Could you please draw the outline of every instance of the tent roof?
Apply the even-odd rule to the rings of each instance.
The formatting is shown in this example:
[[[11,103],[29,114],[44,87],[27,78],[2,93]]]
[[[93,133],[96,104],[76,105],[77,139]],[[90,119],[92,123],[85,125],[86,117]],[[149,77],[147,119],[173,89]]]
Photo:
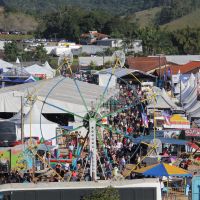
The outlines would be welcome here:
[[[161,94],[162,96],[169,105],[174,109],[182,109],[176,105],[170,97],[169,97],[164,88],[163,87]]]
[[[190,122],[185,118],[178,114],[175,114],[171,116],[170,119],[170,123],[182,124],[183,123],[189,123],[190,125]]]
[[[73,112],[82,116],[84,116],[87,112],[83,102],[82,98],[83,97],[89,110],[92,106],[96,107],[100,100],[100,99],[104,92],[104,88],[97,85],[79,81],[68,78],[65,78],[61,76],[55,78],[29,83],[13,86],[8,87],[0,89],[0,112],[18,112],[20,109],[20,95],[24,95],[26,99],[28,95],[37,96],[36,104],[40,110],[43,105],[43,102],[47,96],[46,103],[44,106],[43,113],[66,113],[66,111]],[[105,94],[104,102],[108,100],[112,96],[116,94],[118,90],[109,89]],[[82,97],[79,93],[78,86],[82,94]],[[63,108],[59,110],[57,107]]]
[[[186,86],[181,79],[181,82],[177,83],[177,84],[174,89],[175,93],[180,93],[181,89],[183,91],[184,90]]]
[[[28,73],[33,74],[45,74],[51,76],[52,76],[52,71],[50,71],[50,70],[45,68],[45,67],[40,66],[36,64],[34,64],[34,65],[26,67],[25,69]]]
[[[198,99],[196,98],[194,98],[190,103],[185,105],[184,108],[185,109],[187,113],[191,113],[198,109],[200,106],[200,102],[196,100]]]
[[[43,68],[44,68],[53,72],[57,71],[51,67],[48,62],[49,61],[46,61],[43,66]]]
[[[181,168],[164,163],[161,163],[159,164],[148,166],[134,171],[137,173],[141,173],[146,176],[152,176],[159,177],[164,176],[168,177],[170,176],[187,177],[191,177],[192,175],[187,171]]]
[[[182,100],[183,103],[187,105],[188,104],[191,102],[193,102],[193,100],[197,98],[197,86],[195,83],[195,87],[194,85],[193,89],[187,98],[183,99]]]
[[[167,144],[171,144],[182,145],[186,145],[187,143],[187,141],[178,139],[170,138],[158,137],[159,140],[164,144],[164,143]],[[147,142],[151,142],[154,138],[154,136],[153,135],[150,135],[146,136],[142,136],[135,139],[134,140],[135,143],[141,143],[142,141]]]
[[[20,67],[12,67],[11,69],[7,71],[2,74],[3,77],[28,77],[30,76],[30,72],[29,74],[25,69],[26,68]]]
[[[31,76],[23,82],[27,83],[34,82],[36,81],[34,77],[31,75]]]
[[[34,104],[28,113],[25,115],[24,120],[24,124],[41,124],[39,123],[44,124],[57,124],[48,120],[42,115],[41,114],[41,110],[39,110],[36,104]],[[41,121],[40,119],[41,117]]]
[[[165,109],[171,109],[171,107],[165,100],[161,95],[157,95],[156,98],[156,102],[155,106],[153,101],[155,100],[152,100],[152,103],[147,106],[147,108],[154,108],[155,107],[156,108],[163,109],[167,108]]]
[[[9,70],[9,69],[13,67],[13,64],[12,64],[1,59],[0,60],[0,68],[3,68],[4,73],[5,72]]]
[[[153,78],[154,78],[156,77],[150,74],[148,74],[139,70],[132,69],[122,68],[117,68],[115,69],[111,68],[107,68],[109,69],[104,69],[96,73],[97,74],[102,74],[106,73],[111,74],[113,73],[116,77],[120,78],[126,76],[130,74],[139,73],[143,75],[149,76]]]

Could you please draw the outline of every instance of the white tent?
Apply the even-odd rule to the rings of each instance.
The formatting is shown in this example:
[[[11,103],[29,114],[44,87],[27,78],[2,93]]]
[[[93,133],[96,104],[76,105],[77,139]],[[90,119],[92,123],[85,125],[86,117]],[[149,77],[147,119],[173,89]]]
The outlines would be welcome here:
[[[53,72],[49,70],[44,67],[40,66],[36,64],[34,64],[34,65],[26,67],[25,70],[29,73],[34,76],[45,76],[48,80],[48,78],[52,78],[54,77],[54,73]]]
[[[197,84],[195,84],[192,90],[187,98],[182,99],[182,103],[185,105],[191,104],[189,103],[192,102],[197,98]]]
[[[185,88],[186,87],[184,83],[183,82],[182,80],[181,82],[180,82],[175,86],[174,91],[175,94],[179,94],[182,89],[182,92]]]
[[[44,68],[51,71],[55,77],[56,70],[51,67],[48,62],[49,61],[46,61],[43,66],[43,68]]]
[[[149,109],[155,108],[153,107],[160,109],[171,109],[171,106],[167,103],[169,102],[166,102],[164,98],[160,95],[157,95],[156,98],[156,102],[155,104],[153,99],[151,103],[152,104],[150,104],[146,107]]]
[[[25,114],[24,121],[24,137],[39,137],[40,139],[43,138],[46,140],[53,138],[52,142],[54,146],[56,143],[55,136],[56,138],[56,128],[60,127],[59,126],[59,125],[46,119],[42,114],[41,116],[41,111],[38,109],[36,104],[35,103],[26,115]],[[13,117],[8,120],[9,121],[11,121],[15,123],[17,127],[17,139],[21,139],[21,113],[19,112]]]
[[[165,100],[171,107],[171,108],[176,110],[180,110],[181,108],[176,105],[172,98],[169,97],[164,88],[163,87],[161,94],[162,96]]]
[[[108,74],[104,73],[106,74],[99,74],[99,86],[111,88],[116,87],[117,79],[118,78],[114,75]],[[109,85],[108,83],[109,81]]]
[[[185,84],[186,86],[183,90],[182,88],[181,95],[182,99],[184,99],[188,97],[193,90],[195,86],[196,79],[194,75],[192,74],[191,73],[190,77],[186,83]],[[178,97],[176,98],[180,98],[180,94],[176,96]]]
[[[3,69],[3,72],[6,72],[13,67],[13,64],[12,64],[1,59],[0,60],[0,69]]]
[[[55,139],[51,141],[53,142],[53,145],[57,144],[56,143],[56,138],[55,140],[56,134],[56,128],[60,127],[59,126],[59,125],[46,119],[46,118],[41,115],[41,111],[38,109],[36,104],[34,104],[30,111],[29,111],[27,115],[25,115],[24,122],[24,137],[36,136],[36,137],[43,138],[46,140],[53,138]]]
[[[100,101],[105,89],[97,85],[87,83],[60,76],[52,79],[45,80],[13,86],[8,87],[0,89],[0,112],[12,112],[17,113],[21,108],[21,98],[19,95],[15,95],[16,92],[20,92],[24,94],[25,100],[29,96],[37,97],[36,102],[37,108],[41,109],[43,105],[43,101],[46,100],[46,103],[43,108],[42,113],[66,113],[72,112],[78,115],[83,117],[87,112],[84,104],[86,104],[89,110],[90,110],[93,105],[95,108]],[[102,104],[107,101],[110,97],[115,95],[118,93],[118,89],[109,89],[105,94]],[[81,92],[82,98],[79,92],[78,86]],[[83,102],[82,97],[84,98],[85,103]]]

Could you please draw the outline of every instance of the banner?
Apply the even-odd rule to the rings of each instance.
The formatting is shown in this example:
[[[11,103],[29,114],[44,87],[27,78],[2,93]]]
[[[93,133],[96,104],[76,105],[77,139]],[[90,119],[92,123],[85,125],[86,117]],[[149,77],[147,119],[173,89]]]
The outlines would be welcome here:
[[[200,137],[200,129],[196,128],[193,128],[185,130],[185,136],[188,137]]]

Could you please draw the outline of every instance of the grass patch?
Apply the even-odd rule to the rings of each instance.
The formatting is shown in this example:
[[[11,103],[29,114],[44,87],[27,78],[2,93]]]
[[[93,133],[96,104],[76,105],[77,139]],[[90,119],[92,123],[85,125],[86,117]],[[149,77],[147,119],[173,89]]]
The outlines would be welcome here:
[[[200,9],[198,9],[189,14],[182,17],[171,22],[161,26],[162,28],[166,28],[167,30],[172,31],[174,30],[186,28],[188,26],[192,28],[199,28],[200,26],[200,19],[199,21],[200,15]]]
[[[146,26],[152,25],[156,14],[161,11],[161,7],[156,7],[154,8],[149,9],[142,11],[138,12],[137,11],[134,15],[130,16],[130,20],[133,22],[135,22],[142,28]]]

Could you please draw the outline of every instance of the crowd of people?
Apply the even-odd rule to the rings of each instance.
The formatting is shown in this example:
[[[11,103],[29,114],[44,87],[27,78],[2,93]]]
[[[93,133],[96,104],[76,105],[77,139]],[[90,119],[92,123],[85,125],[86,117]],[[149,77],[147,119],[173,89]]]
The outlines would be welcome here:
[[[145,98],[145,94],[138,88],[133,88],[134,86],[120,84],[119,96],[115,98],[115,104],[111,105],[111,111],[115,114],[108,118],[108,124],[97,129],[101,133],[97,138],[98,159],[97,164],[97,174],[100,179],[111,179],[117,177],[123,177],[122,175],[126,164],[133,163],[140,167],[140,157],[146,154],[147,149],[145,145],[134,144],[131,138],[134,138],[144,134],[148,134],[148,128],[144,124],[142,117],[142,112],[146,112],[146,107],[145,100],[142,104],[140,100]],[[1,177],[1,183],[18,182],[34,182],[34,180],[41,181],[43,180],[52,182],[63,181],[79,181],[83,179],[87,180],[91,180],[90,173],[90,163],[91,153],[89,150],[89,141],[86,140],[82,149],[82,153],[77,156],[76,149],[78,145],[73,139],[72,141],[67,141],[66,147],[69,151],[68,159],[72,160],[72,156],[77,157],[72,163],[57,163],[54,167],[55,173],[51,175],[45,175],[37,177],[35,174],[33,179],[33,173],[28,172],[21,174],[17,171],[10,173],[4,173]],[[54,155],[51,155],[57,158],[63,158],[62,155]],[[119,110],[121,112],[115,112]]]

